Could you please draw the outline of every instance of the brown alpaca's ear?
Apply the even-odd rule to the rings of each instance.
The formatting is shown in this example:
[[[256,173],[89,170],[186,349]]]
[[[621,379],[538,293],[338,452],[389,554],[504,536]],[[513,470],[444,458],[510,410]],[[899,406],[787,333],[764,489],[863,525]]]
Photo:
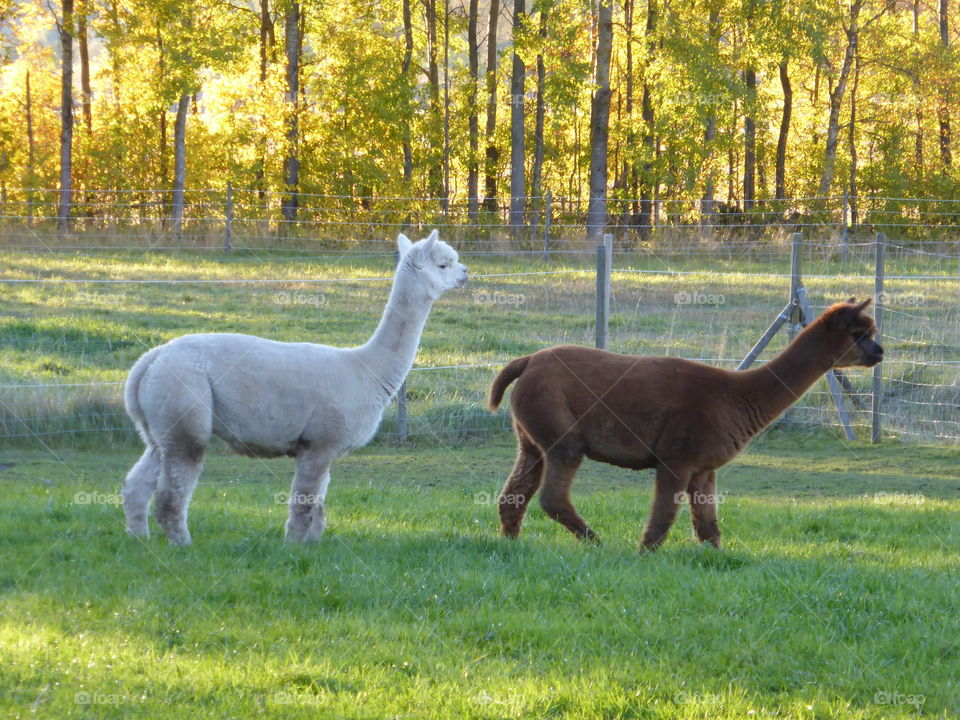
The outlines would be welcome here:
[[[844,307],[838,314],[836,319],[837,323],[843,326],[849,326],[853,325],[860,314],[872,302],[872,298],[868,298],[860,303],[852,306]],[[852,303],[856,298],[851,298]]]
[[[852,304],[856,303],[856,296],[852,296],[845,302]]]

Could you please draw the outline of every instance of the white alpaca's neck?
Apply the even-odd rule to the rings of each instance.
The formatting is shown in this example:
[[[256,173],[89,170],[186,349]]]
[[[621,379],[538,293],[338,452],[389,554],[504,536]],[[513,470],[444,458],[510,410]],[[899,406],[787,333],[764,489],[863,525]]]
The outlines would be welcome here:
[[[390,400],[399,389],[413,365],[423,329],[432,307],[432,302],[422,288],[418,287],[414,274],[401,265],[397,272],[389,299],[377,328],[370,340],[354,350],[363,367],[368,370],[384,395],[384,403]]]

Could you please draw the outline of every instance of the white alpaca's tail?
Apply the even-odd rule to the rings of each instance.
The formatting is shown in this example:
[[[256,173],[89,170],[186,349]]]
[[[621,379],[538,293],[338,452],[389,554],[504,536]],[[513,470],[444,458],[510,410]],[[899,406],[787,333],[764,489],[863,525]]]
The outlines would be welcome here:
[[[158,354],[160,347],[155,347],[141,356],[132,368],[125,383],[124,394],[125,409],[135,425],[138,432],[145,443],[149,446],[155,445],[150,437],[147,422],[139,401],[139,389],[141,381]]]

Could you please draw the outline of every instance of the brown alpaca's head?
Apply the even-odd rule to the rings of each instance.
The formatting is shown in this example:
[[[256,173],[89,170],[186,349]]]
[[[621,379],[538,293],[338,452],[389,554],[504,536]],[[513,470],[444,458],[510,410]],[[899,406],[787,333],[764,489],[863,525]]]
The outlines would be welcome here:
[[[863,312],[871,302],[871,298],[859,303],[852,296],[849,301],[835,304],[828,308],[821,317],[819,323],[826,330],[835,359],[832,367],[866,366],[871,367],[882,362],[884,350],[873,338],[877,330],[873,319]]]

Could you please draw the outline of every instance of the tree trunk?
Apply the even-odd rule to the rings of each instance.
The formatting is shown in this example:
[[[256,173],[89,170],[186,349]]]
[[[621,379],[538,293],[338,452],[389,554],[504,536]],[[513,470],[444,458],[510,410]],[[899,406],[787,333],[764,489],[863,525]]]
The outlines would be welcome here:
[[[79,49],[81,68],[81,99],[84,121],[87,133],[92,132],[92,93],[90,75],[87,29],[87,9],[86,0],[81,0],[78,22]]]
[[[443,121],[444,148],[443,159],[443,181],[441,205],[445,216],[448,212],[449,206],[450,184],[450,112],[449,90],[450,86],[449,73],[449,19],[450,13],[449,0],[444,0],[444,68]]]
[[[284,44],[286,59],[286,101],[287,105],[286,130],[286,154],[284,168],[284,179],[286,191],[282,207],[282,217],[286,224],[284,233],[292,229],[289,225],[296,221],[298,205],[299,171],[299,76],[301,55],[300,6],[299,0],[292,0],[285,13]]]
[[[610,101],[611,97],[610,80],[610,65],[613,37],[612,0],[599,0],[598,11],[598,28],[596,54],[595,82],[596,88],[592,101],[591,114],[591,156],[589,176],[590,180],[587,222],[589,238],[600,241],[606,227],[608,170],[607,163]]]
[[[497,100],[496,96],[497,84],[497,28],[499,12],[499,0],[490,0],[490,7],[488,19],[486,81],[487,103],[485,134],[486,145],[485,160],[485,208],[492,213],[497,211],[497,179],[496,175],[499,156],[495,141]]]
[[[72,47],[73,43],[73,0],[62,0],[62,23],[60,30],[62,70],[61,79],[61,106],[60,110],[61,120],[60,149],[60,181],[58,215],[58,232],[63,237],[69,230],[69,219],[72,201],[72,163],[73,101],[72,91],[73,61]]]
[[[413,44],[413,33],[410,0],[403,0],[402,8],[404,31],[404,52],[401,71],[403,83],[410,82],[410,70],[412,62]],[[403,125],[402,135],[403,167],[404,179],[407,193],[413,192],[411,187],[413,168],[411,131],[410,126],[413,120],[411,115]]]
[[[916,101],[915,117],[916,125],[914,148],[914,160],[916,176],[918,180],[922,179],[924,159],[923,100],[919,70],[913,78],[913,84]],[[914,0],[913,9],[913,38],[915,46],[919,47],[919,30],[920,0]]]
[[[939,137],[941,161],[945,168],[949,168],[952,164],[951,133],[949,109],[950,98],[947,89],[943,89],[938,110],[939,120]],[[945,54],[950,51],[948,18],[949,0],[939,0],[939,28],[941,45]]]
[[[823,199],[829,195],[835,171],[835,164],[838,145],[840,124],[840,113],[853,60],[857,48],[859,29],[859,16],[864,0],[855,0],[850,4],[849,13],[849,25],[845,30],[847,41],[839,77],[835,86],[830,93],[830,110],[826,134],[826,140],[823,169],[817,194]]]
[[[187,113],[190,102],[190,96],[187,92],[179,97],[177,109],[174,132],[174,170],[172,216],[172,230],[178,239],[182,233],[186,162],[186,123]]]
[[[635,132],[633,122],[634,103],[633,92],[633,26],[634,0],[625,0],[624,7],[625,47],[626,45],[625,109],[627,121],[626,146],[623,168],[624,182],[626,193],[630,206],[624,210],[625,220],[624,224],[629,226],[635,224],[636,219],[639,209],[638,201],[636,197],[637,185],[637,168],[632,156],[634,151],[635,139]]]
[[[259,55],[259,74],[260,92],[264,93],[267,76],[268,61],[274,42],[274,33],[273,24],[269,9],[269,0],[260,0]],[[262,118],[263,124],[261,136],[257,139],[257,161],[255,177],[255,184],[258,190],[258,196],[261,200],[265,197],[266,185],[265,177],[267,146],[268,142],[265,118]]]
[[[545,85],[545,64],[542,49],[537,56],[537,92],[535,116],[534,147],[534,160],[532,172],[531,194],[535,199],[536,209],[538,219],[544,203],[542,181],[542,175],[544,148],[545,101],[544,95]],[[547,36],[548,9],[545,4],[540,11],[540,20],[539,33],[541,42],[545,43]]]
[[[645,68],[642,92],[642,117],[644,124],[644,135],[643,142],[646,147],[647,160],[644,164],[644,175],[640,184],[640,210],[639,225],[643,231],[648,231],[651,225],[652,213],[653,160],[656,154],[655,137],[655,115],[652,103],[650,80],[650,66],[656,50],[656,44],[654,38],[658,17],[657,0],[648,0],[646,24],[647,64]]]
[[[859,221],[858,213],[857,182],[858,161],[856,144],[857,98],[860,71],[859,54],[854,57],[853,79],[850,96],[850,117],[848,129],[848,138],[850,158],[849,203],[851,210],[851,225],[856,226]]]
[[[35,184],[35,142],[33,122],[33,115],[30,71],[27,67],[25,74],[25,97],[26,125],[28,145],[27,171],[26,178],[27,195],[26,197],[28,217],[31,223],[34,212],[32,190]]]
[[[793,93],[789,75],[788,60],[784,59],[779,65],[779,75],[784,98],[784,103],[780,122],[777,147],[775,179],[775,195],[777,199],[782,200],[786,198],[785,181],[785,171],[786,155],[792,110]]]
[[[514,51],[512,61],[511,96],[511,178],[510,187],[511,197],[509,222],[512,234],[516,236],[523,227],[526,195],[525,170],[525,127],[524,120],[525,64],[516,50],[517,40],[522,30],[525,13],[525,0],[514,0],[513,29]]]
[[[715,173],[712,160],[714,150],[713,145],[716,135],[716,112],[715,105],[711,103],[710,110],[705,122],[704,135],[704,147],[707,155],[706,162],[706,174],[704,194],[701,200],[701,237],[708,239],[712,234],[713,227],[715,223]],[[709,12],[708,21],[708,37],[712,45],[718,45],[720,37],[720,16],[718,10],[714,9]]]
[[[434,131],[442,126],[440,100],[439,73],[437,57],[437,23],[436,0],[425,0],[426,23],[427,33],[427,74],[430,103],[431,127]],[[442,197],[443,191],[443,161],[441,156],[429,167],[429,192],[435,197]]]
[[[752,209],[756,198],[756,128],[754,119],[756,90],[756,71],[752,68],[747,68],[744,74],[744,78],[747,91],[745,102],[744,127],[744,142],[743,209],[747,211]]]
[[[478,106],[479,54],[477,33],[478,17],[478,0],[469,0],[468,19],[468,64],[470,77],[468,119],[469,151],[467,192],[468,196],[468,215],[471,223],[476,223],[478,219],[479,205],[478,194],[479,172],[479,129]]]

